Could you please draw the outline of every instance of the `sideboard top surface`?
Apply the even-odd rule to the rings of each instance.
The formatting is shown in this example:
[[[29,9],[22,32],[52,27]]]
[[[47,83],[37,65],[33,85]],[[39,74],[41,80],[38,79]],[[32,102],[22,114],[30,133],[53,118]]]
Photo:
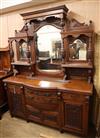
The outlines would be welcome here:
[[[89,84],[87,81],[83,80],[66,80],[68,81],[61,80],[57,79],[59,80],[49,80],[49,77],[47,81],[47,79],[43,79],[39,77],[34,77],[30,79],[31,78],[25,78],[24,76],[20,75],[19,75],[16,77],[13,76],[5,79],[2,81],[9,83],[14,83],[27,86],[30,87],[40,89],[54,89],[61,90],[67,92],[65,91],[70,91],[80,93],[86,95],[92,95],[93,84]]]

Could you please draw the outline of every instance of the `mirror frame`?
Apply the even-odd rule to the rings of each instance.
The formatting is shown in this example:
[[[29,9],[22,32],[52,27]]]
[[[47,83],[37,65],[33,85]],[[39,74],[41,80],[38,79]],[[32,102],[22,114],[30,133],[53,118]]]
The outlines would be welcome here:
[[[44,70],[46,69],[49,68],[48,69],[49,71],[49,69],[53,70],[54,67],[54,71],[56,68],[57,70],[61,68],[62,58],[62,57],[61,53],[62,55],[61,50],[63,49],[62,45],[63,47],[62,42],[61,33],[61,29],[59,29],[56,27],[52,25],[46,25],[42,27],[38,29],[36,33],[37,37],[36,42],[36,50],[37,48],[36,52],[37,50],[36,54],[37,52],[36,57],[38,64],[41,63],[39,64],[45,63],[46,63],[46,61],[51,63],[53,65],[50,69],[49,65],[45,64],[43,64],[45,65],[43,66],[48,65],[46,66],[48,67],[46,68],[47,67],[44,67]],[[52,30],[53,28],[58,29],[57,32],[58,30],[57,34],[58,32],[60,36],[59,35],[59,39],[56,39],[55,40],[56,43],[57,41],[58,40],[62,43],[59,44],[61,44],[60,53],[61,58],[60,59],[56,57],[55,58],[55,60],[59,61],[56,63],[57,62],[53,62],[53,60],[50,54],[50,52],[48,48],[46,51],[44,51],[40,50],[39,47],[38,39],[39,35],[38,36],[38,31],[42,31],[40,29],[44,28],[43,27],[51,27]],[[49,56],[44,56],[46,55],[42,56],[39,54],[44,53],[45,55],[45,53]],[[51,51],[52,53],[53,49],[52,45],[50,45],[52,50]],[[43,61],[44,59],[46,60],[42,62],[42,58],[44,57]],[[38,68],[42,70],[42,68],[39,68],[38,66]],[[56,56],[56,52],[54,53],[55,55]],[[52,33],[51,31],[50,34]],[[45,32],[44,34],[46,34]],[[49,32],[48,33],[49,35]]]
[[[18,38],[14,37],[16,38],[9,38],[9,46],[10,50],[11,62],[16,64],[16,63],[20,62],[18,63],[22,63],[23,61],[23,64],[27,62],[28,63],[32,62],[31,61],[31,54],[30,50],[31,52],[31,47],[28,41],[27,42],[27,38]],[[19,56],[20,52],[19,53],[20,42],[22,44],[24,42],[27,44],[26,47],[27,45],[26,54],[27,57],[22,59],[20,59],[20,54]],[[15,43],[13,46],[13,42],[15,42]]]
[[[93,49],[92,42],[93,44],[92,39],[91,35],[93,34],[90,33],[86,33],[88,32],[84,33],[82,31],[78,32],[77,30],[74,34],[74,30],[71,34],[69,33],[64,36],[64,41],[66,44],[66,62],[69,63],[85,63],[92,64],[93,60],[92,62],[93,58],[92,49]],[[69,45],[72,44],[75,40],[79,39],[84,43],[87,45],[86,50],[86,60],[82,60],[81,58],[81,60],[77,59],[70,59],[70,54]]]
[[[65,50],[65,48],[63,42],[62,35],[64,31],[65,33],[66,27],[67,26],[65,26],[67,22],[67,17],[66,19],[65,12],[62,17],[62,14],[56,17],[57,16],[53,15],[45,17],[40,17],[35,19],[29,20],[28,24],[30,24],[30,28],[34,25],[33,33],[34,37],[35,44],[34,42],[35,48],[35,53],[37,54],[37,49],[36,51],[37,47],[36,49],[37,45],[37,34],[36,34],[38,30],[44,26],[49,25],[56,27],[56,28],[61,30],[61,36],[63,48],[62,50],[62,54],[63,56],[63,54]],[[60,77],[60,74],[63,74],[64,77],[64,69],[62,68],[61,64],[64,63],[65,59],[64,55],[63,57],[62,55],[62,63],[60,64],[61,68],[61,70],[57,70],[56,72],[54,71],[53,73],[53,70],[48,71],[50,72],[44,71],[42,71],[42,70],[38,68],[37,62],[36,63],[36,70],[37,74],[42,74],[46,75],[50,74],[50,76],[57,76],[59,74]],[[36,61],[37,61],[37,57],[36,55],[35,60]],[[62,71],[63,73],[61,73]]]
[[[47,70],[43,70],[38,67],[38,63],[36,61],[36,70],[37,74],[41,75],[45,75],[51,77],[55,77],[59,76],[60,77],[64,77],[64,72],[63,68],[61,66],[62,62],[62,60],[60,64],[59,63],[59,68],[61,67],[61,68],[62,69],[50,69],[49,71]],[[62,31],[61,27],[58,26],[51,23],[50,24],[46,24],[42,26],[40,25],[41,26],[37,29],[36,34],[38,30],[47,25],[49,25],[61,30]],[[35,38],[35,47],[38,47],[37,46],[37,38],[36,37],[38,36],[35,36],[36,40]],[[63,45],[63,50],[64,50],[64,46]],[[62,40],[62,36],[61,34],[61,38]],[[36,58],[37,60],[37,56],[36,54]],[[62,43],[63,44],[63,40]],[[35,49],[36,49],[37,48],[35,48]],[[37,52],[36,51],[36,53],[37,53]],[[55,70],[56,70],[56,71],[55,72]]]
[[[83,35],[80,35],[76,37],[73,35],[72,37],[72,35],[67,37],[68,45],[68,55],[69,53],[68,61],[71,62],[88,62],[88,56],[89,52],[88,54],[89,42],[89,37],[85,35],[81,34]],[[86,44],[86,58],[84,61],[84,59],[70,58],[70,50],[69,46],[75,42],[76,40],[80,40],[82,43]]]

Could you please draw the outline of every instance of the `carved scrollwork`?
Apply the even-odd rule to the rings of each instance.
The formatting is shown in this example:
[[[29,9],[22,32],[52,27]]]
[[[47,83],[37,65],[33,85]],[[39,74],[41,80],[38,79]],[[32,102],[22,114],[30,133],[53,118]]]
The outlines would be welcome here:
[[[91,20],[89,23],[89,25],[84,23],[80,23],[80,22],[73,18],[74,19],[69,20],[68,23],[68,30],[76,30],[80,29],[78,30],[83,29],[87,30],[88,28],[88,30],[93,28],[93,24]]]
[[[32,20],[29,21],[31,27],[32,25],[34,29],[34,33],[35,32],[40,28],[43,26],[47,25],[51,25],[51,24],[56,27],[60,29],[61,29],[61,28],[63,24],[64,26],[64,22],[62,25],[62,21],[60,18],[53,16],[49,16],[51,17],[41,18],[40,18]],[[29,31],[31,28],[30,26]]]

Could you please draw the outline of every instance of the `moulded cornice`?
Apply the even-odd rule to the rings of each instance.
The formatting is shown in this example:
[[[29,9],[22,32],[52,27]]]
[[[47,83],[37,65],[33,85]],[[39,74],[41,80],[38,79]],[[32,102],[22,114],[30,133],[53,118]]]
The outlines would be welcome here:
[[[61,2],[67,3],[79,1],[83,1],[81,0],[58,0],[60,1],[56,0],[41,0],[43,1],[37,0],[32,0],[32,1],[20,4],[19,4],[15,6],[8,7],[6,8],[0,9],[0,15],[7,14],[5,13],[13,12],[19,10],[21,10],[27,8],[31,8],[32,7],[41,5],[42,6],[43,5],[55,3],[55,4],[59,3],[58,4]]]

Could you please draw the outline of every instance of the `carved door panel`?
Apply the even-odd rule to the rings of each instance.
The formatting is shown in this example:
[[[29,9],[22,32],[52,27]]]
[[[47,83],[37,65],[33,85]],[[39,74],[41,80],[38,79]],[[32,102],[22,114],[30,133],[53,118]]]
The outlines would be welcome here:
[[[87,135],[88,129],[88,115],[89,111],[88,113],[89,107],[88,102],[86,103],[81,103],[83,102],[78,103],[72,102],[67,102],[67,100],[64,104],[64,126],[65,130],[68,130],[69,131],[78,133],[82,135]]]
[[[77,130],[81,130],[82,129],[82,125],[83,111],[83,106],[80,104],[81,105],[77,104],[65,103],[64,107],[65,109],[65,118],[64,123],[65,127],[72,128]]]
[[[80,94],[70,93],[66,92],[68,93],[62,93],[63,101],[64,99],[63,108],[63,112],[64,116],[63,123],[63,127],[64,129],[69,131],[78,133],[83,135],[87,135],[88,127],[88,122],[89,106],[89,96],[82,95]]]
[[[25,118],[25,112],[24,105],[24,101],[23,88],[22,89],[21,85],[10,85],[10,84],[6,87],[8,87],[8,100],[10,111],[12,116],[16,116],[20,117]]]

